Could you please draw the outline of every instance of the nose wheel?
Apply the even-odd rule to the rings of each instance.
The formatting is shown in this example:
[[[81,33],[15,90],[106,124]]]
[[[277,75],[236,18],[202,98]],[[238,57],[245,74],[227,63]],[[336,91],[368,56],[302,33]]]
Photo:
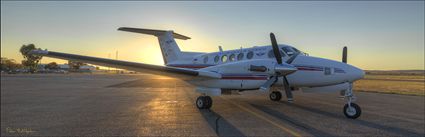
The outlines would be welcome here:
[[[344,107],[343,111],[345,116],[348,118],[354,119],[358,118],[361,114],[361,109],[358,105],[354,103],[349,103],[351,104],[346,104]]]
[[[271,92],[269,96],[272,101],[280,101],[282,97],[282,94],[278,91],[275,91]]]
[[[210,109],[212,106],[212,98],[209,96],[199,96],[196,101],[196,105],[198,109]]]
[[[361,114],[361,110],[360,106],[354,103],[351,102],[353,102],[355,98],[352,89],[352,83],[350,83],[350,87],[347,90],[344,97],[346,98],[347,102],[348,103],[344,105],[343,111],[344,115],[348,118],[354,119],[358,118]]]

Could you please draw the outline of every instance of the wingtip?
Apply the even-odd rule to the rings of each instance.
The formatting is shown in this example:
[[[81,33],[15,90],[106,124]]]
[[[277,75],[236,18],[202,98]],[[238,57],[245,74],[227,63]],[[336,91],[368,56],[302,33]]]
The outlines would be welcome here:
[[[27,53],[29,54],[42,55],[47,55],[48,53],[48,51],[46,50],[32,50],[29,52]]]
[[[120,27],[116,30],[122,31],[126,29],[128,27]]]

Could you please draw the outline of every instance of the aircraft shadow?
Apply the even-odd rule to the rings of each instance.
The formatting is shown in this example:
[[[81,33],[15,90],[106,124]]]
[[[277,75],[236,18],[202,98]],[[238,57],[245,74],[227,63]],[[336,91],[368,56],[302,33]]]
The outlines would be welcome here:
[[[300,128],[314,136],[327,136],[327,137],[331,136],[335,136],[319,130],[306,124],[301,123],[301,122],[290,117],[282,113],[264,106],[262,106],[254,104],[249,104],[252,106],[257,109],[262,111],[268,114],[281,120],[289,123],[295,126]]]
[[[213,128],[218,136],[222,137],[225,136],[246,136],[234,126],[228,122],[228,121],[212,110],[208,109],[203,109],[205,110],[200,110],[200,112],[206,121],[207,121],[211,128]]]
[[[342,120],[350,120],[352,123],[368,127],[386,131],[389,132],[399,134],[405,136],[423,136],[423,134],[418,133],[414,132],[404,129],[390,126],[382,125],[375,123],[359,119],[351,120],[353,119],[348,119],[344,116],[333,113],[328,112],[314,108],[303,106],[296,104],[285,102],[278,102],[280,103],[295,107],[300,109],[314,113],[315,113]]]

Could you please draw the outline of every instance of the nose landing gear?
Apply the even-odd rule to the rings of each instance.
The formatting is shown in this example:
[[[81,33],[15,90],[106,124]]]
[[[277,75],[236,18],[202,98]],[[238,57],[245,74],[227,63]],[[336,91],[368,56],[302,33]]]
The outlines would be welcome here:
[[[343,111],[344,115],[348,118],[354,119],[358,118],[361,114],[361,110],[360,106],[354,103],[352,103],[355,99],[354,95],[353,94],[352,87],[352,83],[350,83],[350,85],[349,89],[347,89],[345,94],[344,97],[346,98],[347,102],[348,103],[344,106]]]
[[[358,118],[361,114],[361,110],[359,106],[358,105],[354,103],[349,103],[351,104],[347,104],[345,105],[343,111],[344,109],[344,115],[348,118],[354,119]]]
[[[282,94],[278,91],[274,91],[270,93],[269,98],[273,101],[280,101],[282,96]]]

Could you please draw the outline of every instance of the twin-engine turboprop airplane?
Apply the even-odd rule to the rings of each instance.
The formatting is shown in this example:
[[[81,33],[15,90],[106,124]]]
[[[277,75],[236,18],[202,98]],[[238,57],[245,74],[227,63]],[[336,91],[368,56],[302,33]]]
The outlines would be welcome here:
[[[196,90],[202,94],[196,101],[196,106],[200,109],[209,109],[212,105],[212,99],[210,96],[221,95],[222,91],[227,90],[235,90],[239,91],[250,90],[259,90],[263,92],[270,92],[270,99],[273,101],[279,101],[282,96],[280,91],[284,91],[289,102],[293,101],[292,91],[298,89],[304,92],[339,92],[346,98],[347,103],[344,107],[343,111],[346,117],[354,119],[360,116],[361,110],[359,106],[353,102],[354,97],[353,92],[353,82],[362,78],[365,73],[360,69],[347,64],[347,50],[344,46],[342,62],[309,56],[294,47],[277,43],[274,34],[270,33],[272,46],[264,46],[223,51],[220,46],[220,51],[211,53],[191,52],[187,52],[181,51],[174,38],[186,40],[191,38],[171,31],[132,28],[122,27],[117,30],[153,35],[158,38],[164,61],[166,66],[161,66],[139,63],[101,58],[62,53],[44,50],[34,50],[29,53],[50,57],[84,62],[97,65],[119,68],[141,72],[167,76],[182,79],[197,87]]]

